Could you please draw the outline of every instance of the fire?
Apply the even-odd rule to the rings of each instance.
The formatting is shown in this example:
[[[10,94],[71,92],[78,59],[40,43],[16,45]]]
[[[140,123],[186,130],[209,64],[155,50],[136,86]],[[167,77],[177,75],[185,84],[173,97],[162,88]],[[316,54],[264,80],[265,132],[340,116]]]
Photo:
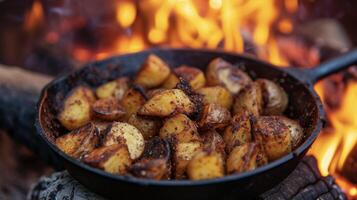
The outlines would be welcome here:
[[[24,29],[28,32],[34,32],[35,30],[36,29],[43,24],[43,15],[44,17],[43,8],[41,3],[39,0],[35,0],[30,11],[27,13],[26,12],[25,21],[24,25],[25,23]]]

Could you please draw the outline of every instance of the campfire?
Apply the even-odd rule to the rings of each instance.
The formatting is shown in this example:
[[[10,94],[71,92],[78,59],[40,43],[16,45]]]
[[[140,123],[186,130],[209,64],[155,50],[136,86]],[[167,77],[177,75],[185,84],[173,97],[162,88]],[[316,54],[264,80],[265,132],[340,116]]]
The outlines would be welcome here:
[[[281,67],[292,65],[300,67],[309,67],[317,64],[324,59],[324,52],[339,52],[346,49],[332,47],[323,43],[318,44],[304,32],[309,28],[301,28],[298,18],[307,13],[308,3],[296,0],[185,0],[149,0],[141,1],[137,0],[107,1],[96,0],[84,1],[63,1],[59,4],[48,1],[35,0],[27,8],[21,29],[31,43],[25,42],[26,50],[23,57],[23,65],[35,66],[43,63],[41,59],[33,59],[33,54],[38,53],[38,49],[46,49],[55,53],[49,57],[57,59],[65,59],[73,69],[87,62],[104,59],[116,55],[140,51],[148,48],[161,47],[173,47],[218,49],[226,51],[251,54]],[[357,98],[357,82],[353,81],[356,72],[351,69],[343,74],[339,74],[318,83],[315,87],[324,103],[326,109],[328,121],[326,126],[313,145],[309,153],[317,158],[319,170],[324,176],[333,175],[337,182],[343,189],[349,199],[357,199]]]

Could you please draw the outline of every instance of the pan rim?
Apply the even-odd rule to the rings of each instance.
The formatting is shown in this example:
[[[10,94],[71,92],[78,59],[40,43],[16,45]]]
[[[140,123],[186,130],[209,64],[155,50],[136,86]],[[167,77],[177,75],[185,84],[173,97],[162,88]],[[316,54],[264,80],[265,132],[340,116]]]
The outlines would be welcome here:
[[[185,186],[200,186],[214,184],[218,184],[224,182],[233,182],[266,172],[275,168],[306,152],[313,143],[322,129],[324,121],[324,116],[325,116],[320,98],[312,87],[312,83],[306,83],[297,76],[284,68],[279,68],[274,65],[256,58],[250,55],[228,52],[221,50],[196,49],[182,48],[152,48],[142,51],[120,55],[115,55],[109,58],[103,60],[91,62],[86,64],[79,70],[73,71],[56,78],[46,85],[42,91],[37,105],[36,122],[35,127],[36,125],[37,132],[40,136],[50,148],[54,152],[67,161],[76,166],[92,173],[94,173],[105,178],[137,185],[140,186],[166,186],[170,187]],[[186,51],[204,53],[223,53],[229,56],[242,58],[254,61],[278,70],[282,70],[302,84],[302,86],[310,92],[315,100],[315,104],[317,107],[317,111],[318,117],[316,125],[310,134],[300,146],[288,154],[274,161],[250,171],[237,174],[230,174],[219,178],[204,180],[155,180],[139,178],[129,176],[115,175],[90,166],[68,155],[61,150],[47,138],[46,134],[41,122],[41,111],[43,102],[46,100],[48,89],[65,79],[69,76],[79,72],[85,68],[99,64],[109,63],[118,58],[133,56],[138,54],[159,52],[162,51],[170,51],[175,52]]]

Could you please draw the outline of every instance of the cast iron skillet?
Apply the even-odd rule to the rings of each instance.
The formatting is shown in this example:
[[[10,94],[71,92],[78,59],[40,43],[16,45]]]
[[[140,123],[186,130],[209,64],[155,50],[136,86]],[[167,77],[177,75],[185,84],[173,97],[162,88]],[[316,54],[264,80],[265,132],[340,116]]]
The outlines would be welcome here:
[[[317,80],[357,63],[357,49],[351,52],[313,69],[278,68],[268,63],[246,56],[216,51],[183,49],[153,49],[137,53],[119,56],[89,64],[80,70],[54,80],[44,88],[38,105],[37,128],[38,132],[49,148],[60,161],[73,177],[91,190],[111,199],[168,199],[172,200],[179,199],[212,199],[216,198],[223,199],[255,197],[283,180],[296,166],[300,160],[305,154],[317,136],[324,124],[324,115],[321,101],[313,89],[313,85]],[[95,87],[103,83],[121,76],[133,76],[149,54],[156,54],[169,64],[173,68],[184,64],[197,67],[203,70],[212,59],[220,57],[248,72],[252,78],[265,78],[279,82],[289,95],[289,106],[285,114],[292,118],[297,119],[304,128],[306,137],[303,144],[292,152],[282,158],[249,172],[226,176],[218,179],[198,181],[182,180],[159,181],[112,175],[101,170],[90,167],[70,157],[58,149],[53,142],[56,137],[66,132],[56,119],[56,114],[66,94],[74,87],[80,85],[87,85],[91,87]]]

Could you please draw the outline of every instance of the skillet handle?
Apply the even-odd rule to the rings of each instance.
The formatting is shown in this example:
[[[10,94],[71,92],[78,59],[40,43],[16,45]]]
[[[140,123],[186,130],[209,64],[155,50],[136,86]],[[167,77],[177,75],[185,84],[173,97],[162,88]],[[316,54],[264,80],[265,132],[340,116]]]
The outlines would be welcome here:
[[[316,83],[317,81],[322,79],[330,75],[341,71],[348,68],[348,67],[352,65],[357,64],[357,49],[353,49],[353,50],[338,57],[329,61],[325,62],[314,68],[304,70],[305,72],[308,76],[309,81],[312,83]]]

